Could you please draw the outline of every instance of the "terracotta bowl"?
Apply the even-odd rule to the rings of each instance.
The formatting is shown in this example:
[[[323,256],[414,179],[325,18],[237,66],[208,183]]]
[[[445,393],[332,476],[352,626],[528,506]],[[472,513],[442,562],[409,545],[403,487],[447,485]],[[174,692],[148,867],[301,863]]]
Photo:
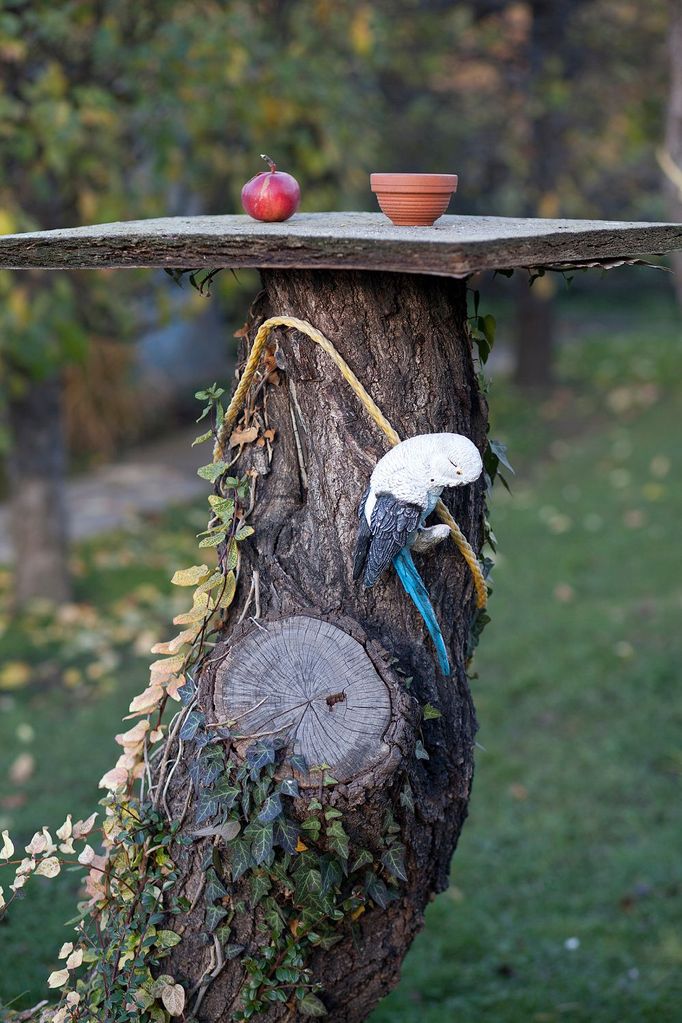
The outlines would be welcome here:
[[[458,176],[454,174],[439,174],[375,173],[370,175],[371,190],[376,194],[380,208],[396,226],[430,226],[442,215],[446,212],[451,196],[457,189]]]

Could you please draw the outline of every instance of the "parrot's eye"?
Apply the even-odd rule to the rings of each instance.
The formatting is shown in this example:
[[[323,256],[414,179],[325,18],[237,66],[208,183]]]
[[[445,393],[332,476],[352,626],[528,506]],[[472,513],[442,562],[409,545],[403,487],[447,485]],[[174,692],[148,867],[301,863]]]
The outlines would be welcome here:
[[[461,469],[457,469],[457,475],[461,476],[462,475],[462,471]]]

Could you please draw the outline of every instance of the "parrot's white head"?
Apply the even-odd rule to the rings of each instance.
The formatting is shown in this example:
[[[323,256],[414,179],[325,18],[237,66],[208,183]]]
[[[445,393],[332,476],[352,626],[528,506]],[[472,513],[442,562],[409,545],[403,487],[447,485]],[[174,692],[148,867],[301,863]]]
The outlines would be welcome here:
[[[472,482],[480,476],[483,470],[482,459],[476,446],[466,436],[450,433],[435,433],[415,436],[400,443],[390,450],[377,464],[371,478],[372,489],[377,493],[388,492],[404,501],[420,504],[424,507],[432,507],[443,488],[461,486]]]
[[[434,443],[424,466],[425,472],[430,473],[429,482],[433,487],[455,487],[470,483],[478,479],[483,469],[482,459],[476,446],[464,435],[441,433],[430,436]]]

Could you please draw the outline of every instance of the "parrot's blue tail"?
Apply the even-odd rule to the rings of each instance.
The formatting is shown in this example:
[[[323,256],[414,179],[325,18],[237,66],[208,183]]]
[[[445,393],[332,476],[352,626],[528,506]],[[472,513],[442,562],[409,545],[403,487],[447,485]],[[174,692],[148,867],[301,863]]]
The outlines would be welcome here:
[[[408,548],[403,548],[393,559],[393,564],[405,590],[412,600],[424,620],[429,633],[435,646],[441,671],[445,677],[450,676],[450,666],[443,637],[427,590],[414,564],[411,553]]]

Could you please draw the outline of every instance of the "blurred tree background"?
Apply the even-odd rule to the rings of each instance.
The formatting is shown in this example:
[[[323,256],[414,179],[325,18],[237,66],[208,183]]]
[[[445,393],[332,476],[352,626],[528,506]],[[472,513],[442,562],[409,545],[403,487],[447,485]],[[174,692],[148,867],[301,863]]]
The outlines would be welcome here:
[[[677,447],[668,419],[680,413],[682,357],[670,275],[630,269],[580,275],[569,294],[555,275],[483,281],[483,302],[497,316],[500,345],[492,405],[494,427],[522,466],[515,504],[498,497],[500,606],[481,653],[479,709],[492,734],[490,754],[480,754],[473,819],[456,862],[460,880],[431,913],[435,923],[406,965],[408,994],[394,993],[376,1020],[498,1019],[507,1023],[678,1019],[682,955],[673,904],[681,889],[671,788],[682,772],[670,690],[681,653],[677,623],[682,602],[674,560],[660,555],[677,537],[682,487],[674,484]],[[0,0],[0,233],[154,216],[237,213],[242,184],[262,167],[258,154],[268,152],[302,183],[302,210],[376,209],[367,178],[372,170],[456,171],[461,181],[450,212],[484,215],[682,220],[682,0],[471,0],[194,0]],[[215,356],[208,373],[229,381],[233,340],[259,283],[254,273],[220,274],[210,302],[156,272],[1,272],[0,281],[0,495],[10,506],[16,573],[0,570],[0,822],[30,833],[58,807],[88,814],[97,798],[94,781],[112,761],[110,737],[144,674],[148,650],[174,612],[166,580],[192,553],[204,513],[181,508],[140,522],[131,531],[68,547],[65,479],[153,435],[165,435],[185,422],[196,383],[190,374],[202,339]],[[31,897],[17,909],[0,967],[0,1003],[24,985],[36,1002],[74,900],[75,884],[62,896]],[[187,324],[189,347],[175,351],[175,382],[163,399],[143,369],[156,362],[177,323]],[[46,930],[50,941],[37,951],[31,935]]]
[[[457,170],[462,184],[455,208],[479,214],[660,219],[666,210],[655,153],[662,137],[667,70],[665,51],[670,6],[663,0],[643,4],[621,0],[451,3],[427,0],[393,2],[266,0],[174,2],[11,0],[0,5],[0,227],[7,232],[149,216],[238,211],[240,186],[258,167],[257,153],[266,149],[301,179],[305,210],[373,208],[366,177],[372,169]],[[66,565],[63,478],[68,459],[61,442],[64,420],[68,428],[68,452],[106,455],[147,426],[145,399],[135,392],[134,358],[128,342],[161,319],[168,306],[168,286],[146,275],[36,273],[19,277],[0,275],[0,360],[5,417],[6,470],[11,492],[18,604],[38,594],[65,600],[70,591]],[[530,291],[523,279],[516,282],[516,380],[523,386],[547,387],[552,377],[554,282],[547,276]],[[221,287],[228,321],[244,297],[232,281]]]

